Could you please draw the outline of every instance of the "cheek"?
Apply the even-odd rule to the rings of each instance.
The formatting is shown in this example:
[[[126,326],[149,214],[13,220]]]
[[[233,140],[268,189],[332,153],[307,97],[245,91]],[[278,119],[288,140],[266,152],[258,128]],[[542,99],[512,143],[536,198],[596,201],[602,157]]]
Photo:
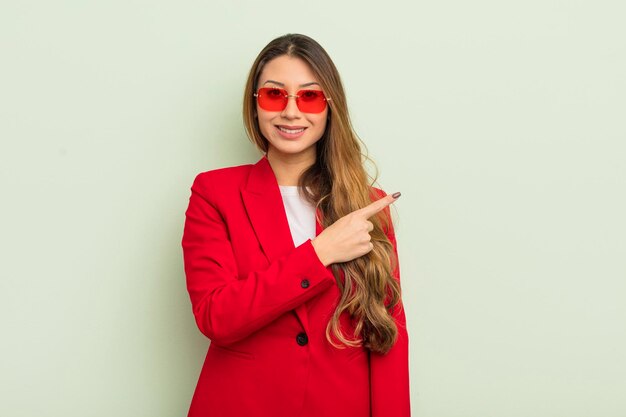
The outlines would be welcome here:
[[[328,113],[324,112],[317,115],[316,116],[314,120],[312,120],[312,121],[317,128],[322,131],[324,131],[326,127],[327,123],[327,114]]]
[[[268,116],[265,112],[259,112],[257,118],[258,116],[258,120],[259,126],[263,133],[268,133],[268,132],[273,126],[272,121],[271,123],[272,118]]]

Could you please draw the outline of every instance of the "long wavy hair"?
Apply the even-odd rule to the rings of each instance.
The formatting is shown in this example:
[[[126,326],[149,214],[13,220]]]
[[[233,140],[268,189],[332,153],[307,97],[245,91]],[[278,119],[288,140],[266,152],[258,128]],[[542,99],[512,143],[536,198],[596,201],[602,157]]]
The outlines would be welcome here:
[[[272,60],[283,55],[302,59],[309,65],[326,96],[330,98],[327,125],[322,137],[316,143],[316,162],[303,173],[299,179],[300,193],[321,212],[321,217],[316,219],[327,228],[340,218],[382,197],[382,192],[373,186],[378,176],[376,165],[361,149],[362,142],[355,132],[350,119],[343,85],[335,65],[325,50],[313,38],[300,34],[286,34],[271,41],[259,54],[251,67],[245,88],[243,100],[243,116],[246,132],[252,143],[264,153],[268,152],[268,141],[261,133],[256,115],[256,102],[253,94],[257,89],[258,79],[265,65]],[[355,347],[363,346],[371,351],[386,353],[396,343],[398,331],[390,310],[400,304],[401,292],[399,281],[393,276],[398,260],[393,245],[386,234],[392,222],[389,206],[369,219],[375,227],[370,233],[373,250],[348,262],[330,264],[341,295],[337,306],[326,328],[326,337],[331,344],[339,349],[345,347],[333,342],[332,335],[343,345]],[[345,336],[340,324],[340,315],[346,311],[354,327],[354,334]],[[363,164],[365,159],[371,161],[376,169],[376,177],[370,177]],[[343,282],[339,269],[343,270]]]

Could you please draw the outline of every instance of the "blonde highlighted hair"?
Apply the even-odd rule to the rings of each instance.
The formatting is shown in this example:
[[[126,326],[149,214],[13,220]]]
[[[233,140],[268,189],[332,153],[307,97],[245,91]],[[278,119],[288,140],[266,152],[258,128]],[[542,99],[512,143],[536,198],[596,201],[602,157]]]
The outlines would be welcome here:
[[[307,36],[299,34],[287,34],[271,41],[259,54],[252,65],[245,87],[243,102],[243,118],[246,131],[251,141],[265,154],[268,150],[268,141],[262,135],[256,116],[256,103],[253,95],[257,89],[258,79],[265,65],[275,58],[285,55],[302,59],[310,66],[326,96],[330,98],[327,125],[322,137],[316,144],[316,162],[301,175],[299,182],[301,193],[322,212],[320,222],[327,228],[340,218],[382,197],[382,192],[373,186],[377,177],[371,178],[363,166],[365,158],[371,161],[362,151],[361,142],[354,130],[349,116],[345,93],[338,71],[326,51],[314,40]],[[385,353],[396,343],[398,331],[390,310],[400,304],[401,292],[399,280],[393,276],[398,262],[393,245],[386,234],[392,226],[389,206],[369,219],[375,227],[370,233],[373,251],[347,262],[330,264],[342,296],[326,328],[326,337],[332,345],[341,348],[341,344],[354,347],[363,346],[374,352]],[[344,311],[348,314],[355,328],[354,334],[346,336],[341,328],[339,318]],[[339,269],[343,270],[344,280],[340,279]],[[333,342],[333,336],[341,343]]]

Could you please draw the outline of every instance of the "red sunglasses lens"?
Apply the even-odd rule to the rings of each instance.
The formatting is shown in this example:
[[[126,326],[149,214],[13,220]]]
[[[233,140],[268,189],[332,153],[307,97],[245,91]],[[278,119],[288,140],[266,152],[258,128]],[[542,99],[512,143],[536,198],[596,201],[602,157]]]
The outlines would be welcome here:
[[[282,111],[286,107],[287,103],[287,94],[286,90],[277,88],[270,88],[266,87],[264,88],[260,88],[257,94],[259,106],[265,110],[272,111]]]
[[[301,90],[297,93],[298,97],[297,101],[298,107],[302,112],[311,113],[317,113],[321,112],[325,109],[326,105],[325,97],[322,91],[318,90]]]
[[[288,94],[286,90],[278,88],[264,87],[259,89],[257,96],[259,105],[262,109],[270,111],[281,111],[286,108],[288,100],[287,96]],[[323,111],[326,106],[326,100],[322,91],[318,90],[299,90],[297,94],[296,102],[298,107],[301,112],[310,113],[318,113]]]

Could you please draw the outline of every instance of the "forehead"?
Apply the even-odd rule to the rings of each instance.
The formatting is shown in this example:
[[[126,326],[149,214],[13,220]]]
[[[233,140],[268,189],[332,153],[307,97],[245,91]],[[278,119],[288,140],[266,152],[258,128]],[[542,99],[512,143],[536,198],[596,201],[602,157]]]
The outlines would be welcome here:
[[[319,81],[315,76],[310,66],[305,61],[300,58],[283,55],[268,62],[264,67],[259,77],[259,86],[262,86],[266,81],[271,80],[276,81],[285,85],[285,87],[296,87],[301,85]]]

